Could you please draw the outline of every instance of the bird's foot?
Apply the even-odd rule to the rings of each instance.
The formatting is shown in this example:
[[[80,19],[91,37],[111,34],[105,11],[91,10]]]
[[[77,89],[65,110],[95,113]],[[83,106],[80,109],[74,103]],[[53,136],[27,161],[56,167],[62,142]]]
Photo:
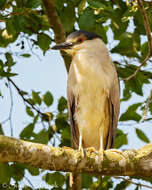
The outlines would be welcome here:
[[[117,154],[120,154],[123,158],[127,159],[126,158],[120,150],[114,149],[108,149],[105,151],[111,151]]]
[[[61,148],[68,149],[73,149],[70,147],[64,146]]]
[[[91,152],[96,152],[97,150],[93,147],[89,147],[85,149],[88,151]]]
[[[81,148],[79,150],[81,153],[81,155],[84,159],[84,150],[85,149]]]
[[[105,150],[101,149],[99,151],[99,157],[100,161],[103,161],[104,157],[104,151]]]

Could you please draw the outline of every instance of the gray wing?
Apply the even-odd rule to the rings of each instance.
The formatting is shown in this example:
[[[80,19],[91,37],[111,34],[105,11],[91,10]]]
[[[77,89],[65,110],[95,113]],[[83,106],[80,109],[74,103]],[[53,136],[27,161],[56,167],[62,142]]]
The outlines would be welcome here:
[[[110,91],[108,99],[109,111],[109,116],[110,120],[109,131],[107,138],[107,140],[105,145],[105,149],[109,149],[113,147],[116,133],[117,126],[119,114],[120,106],[120,92],[119,81],[117,76],[116,74],[115,79],[113,85]]]
[[[79,139],[79,131],[77,125],[77,124],[74,118],[74,114],[76,110],[76,105],[78,101],[78,97],[75,97],[70,89],[70,86],[67,90],[68,102],[68,110],[70,122],[72,137],[72,144],[73,148],[78,149]]]

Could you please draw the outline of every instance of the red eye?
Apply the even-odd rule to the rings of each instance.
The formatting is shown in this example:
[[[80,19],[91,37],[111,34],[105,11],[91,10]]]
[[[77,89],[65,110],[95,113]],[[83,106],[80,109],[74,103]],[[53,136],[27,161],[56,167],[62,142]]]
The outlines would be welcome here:
[[[79,38],[78,41],[80,43],[81,43],[85,40],[83,38]]]

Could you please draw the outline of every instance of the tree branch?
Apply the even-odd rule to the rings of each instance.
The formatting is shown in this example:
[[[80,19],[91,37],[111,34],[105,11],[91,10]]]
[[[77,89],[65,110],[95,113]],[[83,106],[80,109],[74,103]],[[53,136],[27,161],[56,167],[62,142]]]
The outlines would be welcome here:
[[[55,36],[55,42],[58,43],[64,42],[66,37],[66,34],[62,24],[56,10],[53,0],[43,0],[43,3],[46,10],[46,14],[47,14],[50,25],[54,32]],[[65,65],[67,72],[68,72],[71,61],[71,57],[69,55],[62,51],[60,51],[61,54],[64,60]]]
[[[139,183],[134,182],[130,179],[126,179],[126,178],[121,176],[117,177],[116,176],[113,178],[119,179],[123,179],[121,180],[131,183],[129,184],[133,184],[139,187],[143,187],[147,188],[152,189],[152,186],[146,185]]]
[[[145,30],[147,35],[149,48],[150,54],[152,54],[152,41],[151,32],[150,25],[147,14],[145,10],[143,0],[138,0],[138,2],[139,8],[142,14],[144,23]]]
[[[82,156],[82,152],[67,147],[61,148],[57,148],[45,145],[34,143],[28,142],[21,140],[0,135],[0,162],[17,162],[24,163],[40,168],[50,170],[63,171],[68,172],[87,173],[91,173],[97,175],[120,176],[150,177],[152,176],[152,144],[147,145],[138,150],[127,150],[122,152],[122,153],[117,150],[108,150],[104,151],[104,160],[99,156],[100,154],[96,151],[86,150],[84,156]]]
[[[24,97],[23,92],[15,83],[12,79],[8,78],[8,80],[15,88],[20,96],[22,97],[23,101],[30,105],[39,115],[44,116],[45,114],[39,111],[33,104],[29,102],[29,100]]]
[[[138,72],[139,72],[141,68],[146,62],[150,57],[150,52],[149,52],[146,57],[144,61],[143,60],[143,64],[142,62],[141,64],[135,71],[135,72],[126,78],[125,78],[122,80],[127,81],[131,79],[136,76]]]
[[[143,0],[138,0],[138,5],[143,17],[143,19],[145,30],[147,35],[148,41],[149,50],[147,55],[145,59],[133,74],[128,77],[122,80],[127,81],[131,79],[136,76],[138,72],[139,72],[141,68],[146,62],[150,57],[152,54],[152,41],[151,32],[150,25],[147,14],[145,10]]]

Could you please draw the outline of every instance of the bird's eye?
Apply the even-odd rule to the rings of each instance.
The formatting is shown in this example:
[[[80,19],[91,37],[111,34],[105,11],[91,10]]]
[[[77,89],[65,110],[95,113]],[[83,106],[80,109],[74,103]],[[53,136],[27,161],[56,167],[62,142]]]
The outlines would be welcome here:
[[[77,42],[80,43],[81,43],[85,40],[82,38],[78,38]]]

